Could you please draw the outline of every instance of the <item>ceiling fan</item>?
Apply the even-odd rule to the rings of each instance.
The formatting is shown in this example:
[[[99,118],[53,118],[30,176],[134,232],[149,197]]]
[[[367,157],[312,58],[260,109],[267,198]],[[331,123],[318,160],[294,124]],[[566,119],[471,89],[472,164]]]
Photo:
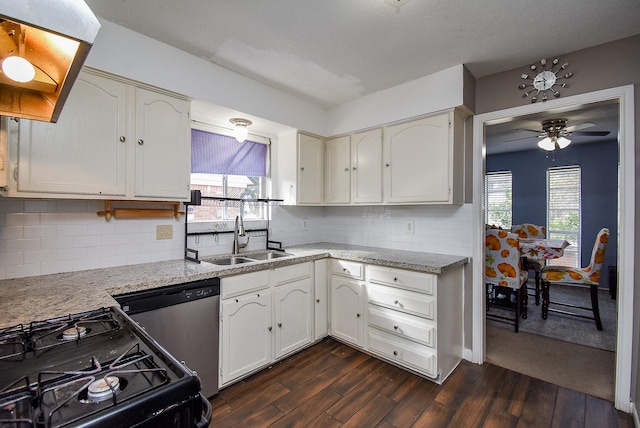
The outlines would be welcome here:
[[[607,136],[611,131],[581,131],[597,125],[593,122],[585,122],[575,125],[567,126],[568,119],[564,118],[551,119],[543,120],[541,124],[542,128],[542,132],[531,129],[524,130],[538,134],[539,139],[538,146],[542,149],[548,151],[552,151],[557,148],[562,149],[566,148],[572,141],[568,138],[573,135],[600,136]]]

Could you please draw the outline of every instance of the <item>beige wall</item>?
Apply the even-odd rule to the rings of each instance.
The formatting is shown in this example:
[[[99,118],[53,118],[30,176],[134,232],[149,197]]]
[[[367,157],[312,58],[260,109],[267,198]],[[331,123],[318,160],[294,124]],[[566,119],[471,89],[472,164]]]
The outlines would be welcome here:
[[[566,69],[574,73],[574,77],[568,81],[570,86],[561,90],[562,97],[577,95],[599,90],[633,84],[635,92],[635,124],[636,148],[640,140],[640,97],[638,93],[640,86],[640,35],[625,39],[566,54],[550,51],[548,57],[557,56],[571,65]],[[522,98],[522,91],[517,88],[521,81],[520,74],[526,71],[526,64],[519,68],[478,79],[476,83],[476,114],[485,113],[524,105],[530,101]],[[640,372],[639,355],[640,339],[636,339],[633,348],[633,368],[632,401],[637,403],[640,396],[640,383],[637,376]],[[640,330],[640,271],[636,270],[634,285],[635,292],[634,313],[634,333]],[[640,224],[636,220],[636,243],[640,242]],[[640,189],[640,180],[636,166],[636,189]],[[640,260],[640,251],[636,251],[636,266]],[[638,198],[636,197],[635,206],[638,213]],[[638,156],[636,152],[636,165],[640,165]],[[540,60],[533,58],[533,62]]]

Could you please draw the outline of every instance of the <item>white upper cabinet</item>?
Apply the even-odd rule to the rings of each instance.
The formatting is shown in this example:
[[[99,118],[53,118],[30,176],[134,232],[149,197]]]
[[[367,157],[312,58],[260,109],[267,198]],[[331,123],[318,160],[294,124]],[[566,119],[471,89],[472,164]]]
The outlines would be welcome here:
[[[385,158],[385,202],[393,204],[398,203],[435,203],[439,204],[462,203],[463,162],[464,148],[462,119],[454,118],[454,111],[385,128],[384,146]]]
[[[383,147],[382,128],[371,130],[354,134],[352,138],[352,202],[356,204],[380,204],[383,200],[383,172],[382,168],[383,160]]]
[[[190,171],[191,162],[190,155],[190,131],[189,104],[182,100],[148,90],[137,88],[136,93],[136,116],[135,149],[135,196],[150,198],[171,198],[180,197],[189,193]]]
[[[59,198],[185,200],[189,199],[190,152],[190,102],[186,99],[103,73],[85,69],[74,85],[58,123],[49,123],[22,119],[17,123],[12,120],[3,120],[3,128],[8,129],[9,157],[10,161],[8,186],[3,190],[7,196]]]
[[[297,174],[298,180],[297,199],[299,205],[322,205],[324,197],[324,143],[322,139],[318,137],[306,134],[298,133],[298,170]]]
[[[349,135],[330,139],[325,142],[325,200],[326,204],[349,204],[351,199],[351,139]]]

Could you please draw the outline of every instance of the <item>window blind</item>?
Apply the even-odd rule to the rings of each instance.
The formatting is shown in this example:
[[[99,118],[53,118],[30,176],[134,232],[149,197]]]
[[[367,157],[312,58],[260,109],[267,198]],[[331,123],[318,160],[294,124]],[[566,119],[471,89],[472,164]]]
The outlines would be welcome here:
[[[565,249],[563,258],[552,260],[551,264],[579,267],[580,257],[581,225],[581,171],[579,166],[569,166],[571,167],[551,168],[547,170],[547,229],[549,238],[567,240],[571,245]]]
[[[256,177],[267,177],[268,146],[257,142],[247,141],[239,143],[232,137],[196,129],[192,129],[191,173],[199,173],[233,175],[238,175]]]
[[[485,175],[485,215],[486,223],[504,228],[510,228],[512,224],[512,173],[508,171],[490,173]]]

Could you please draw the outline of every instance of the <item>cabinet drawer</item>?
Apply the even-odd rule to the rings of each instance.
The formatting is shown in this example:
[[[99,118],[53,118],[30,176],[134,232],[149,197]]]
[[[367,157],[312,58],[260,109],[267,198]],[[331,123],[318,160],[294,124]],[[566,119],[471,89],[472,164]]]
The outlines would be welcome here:
[[[334,274],[359,279],[364,279],[364,265],[361,263],[342,260],[332,259],[331,268],[331,272]]]
[[[370,283],[367,290],[368,302],[377,305],[395,309],[404,312],[420,316],[432,320],[436,320],[436,307],[434,297],[428,295],[400,289],[392,287],[382,286]]]
[[[419,342],[432,348],[436,347],[436,327],[434,323],[421,318],[406,314],[390,309],[369,304],[368,309],[368,315],[369,325],[389,332],[401,337]]]
[[[250,292],[264,289],[270,287],[270,270],[265,270],[241,275],[221,278],[221,299],[224,299],[244,294]]]
[[[437,357],[435,352],[429,348],[417,344],[388,334],[371,327],[368,328],[368,336],[369,350],[373,352],[381,355],[391,360],[414,369],[430,377],[437,377]]]
[[[434,294],[437,277],[436,275],[386,268],[377,266],[367,266],[368,272],[369,282],[416,290],[420,292],[432,295]]]
[[[312,263],[302,263],[294,265],[278,268],[274,270],[274,282],[276,286],[278,285],[287,283],[311,277],[312,273]]]

